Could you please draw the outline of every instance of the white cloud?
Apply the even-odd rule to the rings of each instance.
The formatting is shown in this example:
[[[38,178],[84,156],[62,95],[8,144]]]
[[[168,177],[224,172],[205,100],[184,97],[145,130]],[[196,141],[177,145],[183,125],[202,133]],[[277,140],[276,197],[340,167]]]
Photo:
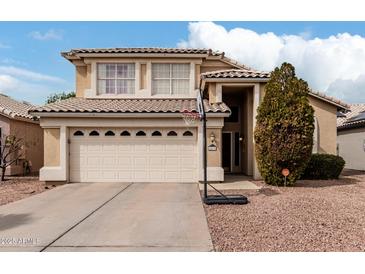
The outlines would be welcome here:
[[[60,82],[65,81],[62,79],[57,77],[35,72],[25,69],[12,66],[0,66],[0,73],[6,73],[6,74],[18,77],[23,77],[30,80],[35,81],[43,81]]]
[[[210,22],[189,23],[189,36],[187,41],[181,41],[177,46],[184,47],[201,47],[224,51],[226,55],[256,69],[269,71],[283,62],[291,62],[296,68],[297,74],[309,83],[312,88],[342,99],[349,102],[365,102],[365,96],[361,94],[365,92],[365,38],[358,35],[353,35],[346,33],[341,33],[325,38],[310,38],[311,34],[307,31],[297,35],[277,35],[271,32],[261,33],[239,27],[228,31],[223,26]]]
[[[0,73],[0,91],[5,90],[3,91],[10,90],[14,89],[18,87],[19,83],[17,79],[11,76],[7,75],[1,75]]]
[[[60,78],[39,73],[28,70],[21,68],[9,66],[0,66],[0,92],[8,95],[16,99],[21,100],[25,100],[37,104],[45,104],[45,99],[49,94],[62,91],[71,91],[72,87],[67,82]]]
[[[361,74],[357,79],[353,80],[345,80],[339,79],[335,81],[330,85],[328,89],[328,93],[329,95],[337,97],[338,99],[345,100],[350,103],[357,103],[361,102],[364,103],[365,101],[365,74]]]
[[[22,66],[26,65],[25,66],[28,64],[22,61],[17,60],[10,58],[3,58],[0,62],[1,63],[8,65],[24,65]]]
[[[33,31],[29,33],[29,36],[34,39],[43,41],[50,40],[62,40],[63,38],[63,33],[61,30],[57,30],[51,29],[43,33],[39,31]]]

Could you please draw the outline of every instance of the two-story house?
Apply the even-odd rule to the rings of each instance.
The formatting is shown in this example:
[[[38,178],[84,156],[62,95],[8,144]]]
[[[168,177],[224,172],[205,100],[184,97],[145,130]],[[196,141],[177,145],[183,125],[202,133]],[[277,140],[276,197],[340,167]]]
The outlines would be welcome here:
[[[150,48],[112,48],[108,49],[75,49],[61,54],[76,67],[76,97],[34,109],[31,113],[40,117],[40,123],[44,131],[44,166],[40,172],[40,179],[52,183],[83,182],[197,182],[203,178],[203,128],[200,122],[194,123],[186,118],[186,114],[197,112],[197,94],[202,91],[207,119],[207,133],[206,131],[208,181],[224,181],[224,173],[241,173],[252,176],[256,179],[260,178],[255,159],[253,133],[257,108],[265,93],[265,85],[270,78],[270,73],[253,70],[226,57],[221,53],[206,49]],[[314,151],[336,154],[336,111],[348,108],[345,104],[319,93],[311,92],[309,100],[315,110],[316,122]]]

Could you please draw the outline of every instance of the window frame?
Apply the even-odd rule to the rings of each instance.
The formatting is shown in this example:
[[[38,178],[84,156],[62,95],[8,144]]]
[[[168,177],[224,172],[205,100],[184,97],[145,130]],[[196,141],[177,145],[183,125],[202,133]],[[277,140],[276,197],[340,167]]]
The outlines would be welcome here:
[[[136,82],[138,81],[136,72],[137,64],[134,62],[99,62],[101,63],[96,63],[96,95],[111,96],[135,95],[136,93]],[[133,80],[133,86],[132,84],[133,89],[132,92],[122,93],[117,93],[117,81],[120,80]],[[126,77],[118,77],[118,73],[117,66],[119,65],[133,65],[133,69],[132,69],[134,76],[134,78]],[[101,78],[99,72],[100,72],[100,68],[98,68],[102,65],[114,65],[115,67],[114,78],[107,77],[105,72],[105,78]],[[113,93],[108,93],[106,91],[102,93],[99,87],[99,81],[106,81],[109,80],[113,80],[114,82],[114,86],[115,88]]]
[[[185,95],[183,96],[189,95],[190,91],[190,85],[192,80],[191,77],[191,64],[189,63],[168,63],[152,62],[151,65],[151,95],[154,96],[158,95],[156,96],[162,95],[160,96],[167,95],[174,96]],[[153,75],[154,65],[169,65],[169,78],[162,77],[154,78]],[[187,80],[188,82],[188,89],[186,94],[184,93],[173,93],[173,81],[175,80]],[[169,80],[169,93],[166,94],[162,93],[156,93],[153,88],[154,84],[153,86],[154,81],[158,81],[160,80],[164,81]],[[179,77],[173,77],[173,65],[184,65],[188,66],[189,70],[189,74],[187,78]]]

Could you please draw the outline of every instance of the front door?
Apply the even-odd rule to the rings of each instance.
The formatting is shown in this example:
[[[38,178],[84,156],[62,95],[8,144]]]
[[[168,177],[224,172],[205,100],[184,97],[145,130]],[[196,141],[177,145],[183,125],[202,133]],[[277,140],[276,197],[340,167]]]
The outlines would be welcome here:
[[[222,156],[222,162],[223,168],[226,173],[237,173],[241,172],[241,155],[240,150],[241,152],[240,143],[240,132],[238,131],[230,131],[228,132],[223,132],[222,135],[222,149],[223,147]]]
[[[223,147],[222,156],[222,165],[225,173],[226,172],[232,172],[232,136],[231,132],[223,132],[222,135],[222,149]]]

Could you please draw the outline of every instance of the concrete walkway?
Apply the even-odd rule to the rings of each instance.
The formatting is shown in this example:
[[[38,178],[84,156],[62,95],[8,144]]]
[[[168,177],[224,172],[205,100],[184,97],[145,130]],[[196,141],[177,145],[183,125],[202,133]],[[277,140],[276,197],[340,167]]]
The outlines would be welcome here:
[[[212,186],[219,190],[257,190],[261,188],[256,184],[254,182],[252,178],[253,177],[242,175],[225,175],[224,182],[219,182],[211,183]],[[200,182],[199,187],[201,190],[204,188],[204,184]],[[208,190],[212,190],[212,188],[208,186]]]
[[[0,207],[0,251],[211,251],[213,248],[197,184],[148,183],[144,184],[112,183],[86,183],[84,184],[68,184],[34,196]]]

